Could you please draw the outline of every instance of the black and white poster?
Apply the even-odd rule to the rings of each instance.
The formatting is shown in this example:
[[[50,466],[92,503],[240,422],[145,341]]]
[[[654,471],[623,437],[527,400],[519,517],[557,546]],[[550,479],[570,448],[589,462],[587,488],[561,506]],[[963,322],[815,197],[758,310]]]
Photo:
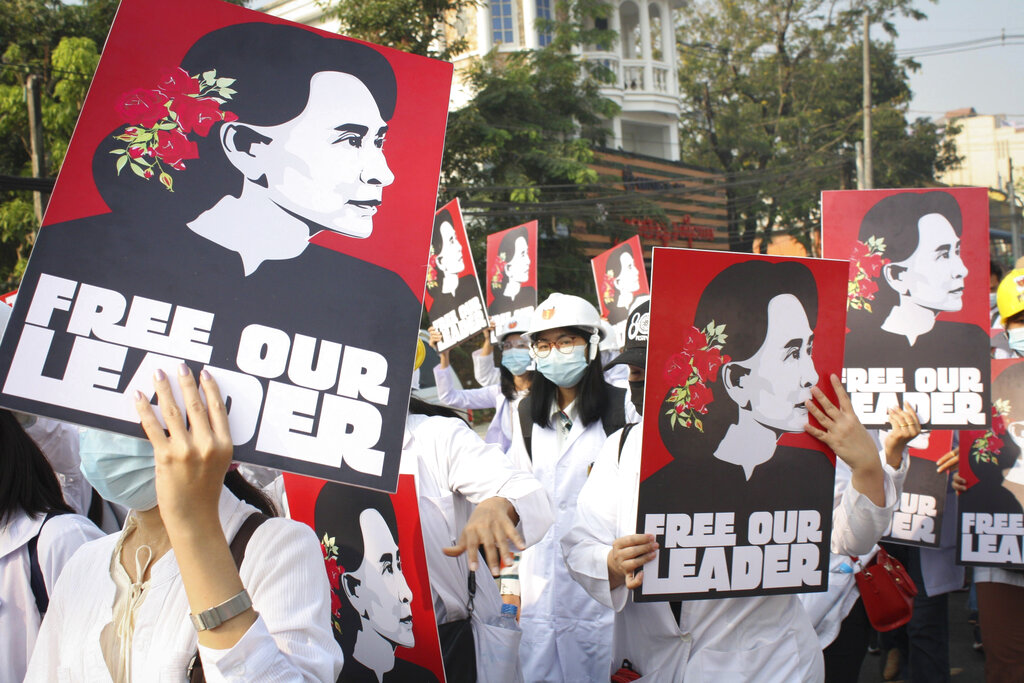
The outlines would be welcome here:
[[[428,264],[424,305],[431,323],[441,335],[442,340],[438,345],[438,351],[445,351],[487,328],[488,324],[483,299],[457,198],[440,209],[435,216]]]

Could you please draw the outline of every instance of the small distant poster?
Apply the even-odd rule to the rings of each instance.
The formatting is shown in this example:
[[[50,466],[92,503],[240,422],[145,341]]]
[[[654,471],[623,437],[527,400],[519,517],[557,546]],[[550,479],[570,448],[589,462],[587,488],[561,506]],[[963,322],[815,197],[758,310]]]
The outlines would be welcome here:
[[[285,486],[291,517],[310,526],[319,538],[330,583],[333,633],[344,654],[344,666],[338,681],[426,682],[445,680],[420,523],[414,474],[401,472],[397,492],[392,494],[295,475],[285,474]]]
[[[537,304],[537,220],[489,235],[487,239],[487,273],[486,292],[488,313],[495,325],[495,335],[499,336],[507,332],[526,331],[534,309]]]
[[[936,472],[936,461],[951,450],[953,433],[945,430],[931,432],[925,429],[907,445],[910,463],[904,485],[899,508],[894,513],[889,527],[883,535],[882,541],[913,546],[934,548],[939,546],[949,474]]]
[[[618,346],[623,346],[625,341],[625,324],[628,313],[636,298],[650,292],[643,256],[643,251],[639,236],[634,236],[591,259],[601,316],[612,325],[616,331]]]
[[[456,198],[440,209],[435,216],[428,264],[424,304],[431,323],[441,334],[442,340],[439,345],[439,351],[444,351],[460,343],[488,326],[482,295],[462,218],[459,202]]]
[[[989,271],[988,198],[984,187],[935,190],[826,191],[822,197],[823,252],[826,257],[849,260],[849,272],[846,307],[848,312],[844,381],[860,420],[869,428],[885,428],[888,408],[908,402],[915,408],[923,429],[976,429],[988,426],[990,348],[988,303]]]
[[[641,602],[825,591],[827,587],[836,457],[826,446],[803,431],[810,415],[804,404],[816,384],[834,401],[829,375],[841,371],[844,328],[843,309],[847,264],[841,261],[762,256],[726,252],[654,248],[652,269],[660,275],[653,280],[647,368],[637,532],[653,534],[660,545],[657,559],[645,567],[643,583],[634,598]]]
[[[966,565],[993,566],[1009,569],[1024,569],[1022,542],[1024,538],[1024,359],[992,360],[992,426],[987,431],[965,431],[960,434],[959,473],[967,480],[967,490],[958,497],[958,535],[957,562]]]

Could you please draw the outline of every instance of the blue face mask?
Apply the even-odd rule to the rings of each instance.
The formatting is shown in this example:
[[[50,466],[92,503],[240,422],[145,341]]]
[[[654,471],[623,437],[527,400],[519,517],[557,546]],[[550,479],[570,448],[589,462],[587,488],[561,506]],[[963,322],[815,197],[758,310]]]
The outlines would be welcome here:
[[[1011,349],[1012,350],[1019,355],[1024,356],[1024,327],[1018,327],[1007,331],[1008,340],[1008,344]]]
[[[559,387],[567,388],[577,385],[582,378],[588,366],[588,362],[585,355],[586,346],[575,346],[571,354],[565,354],[552,349],[546,358],[537,358],[537,370],[548,379]]]
[[[524,349],[513,348],[502,352],[501,365],[508,369],[514,376],[519,376],[525,373],[533,361],[528,350]]]
[[[155,478],[155,461],[151,444],[145,440],[91,429],[82,431],[80,438],[81,469],[86,479],[104,499],[132,509],[142,511],[151,509],[157,505]]]

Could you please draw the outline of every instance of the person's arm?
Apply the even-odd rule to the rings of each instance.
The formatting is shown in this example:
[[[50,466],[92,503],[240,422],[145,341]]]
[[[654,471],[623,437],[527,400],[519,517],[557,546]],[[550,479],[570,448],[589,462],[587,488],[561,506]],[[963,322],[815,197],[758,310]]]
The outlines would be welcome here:
[[[498,396],[500,392],[500,386],[495,384],[473,389],[456,389],[454,381],[455,376],[454,369],[449,366],[442,367],[439,363],[433,369],[438,398],[444,404],[454,408],[469,409],[478,409],[495,408]]]

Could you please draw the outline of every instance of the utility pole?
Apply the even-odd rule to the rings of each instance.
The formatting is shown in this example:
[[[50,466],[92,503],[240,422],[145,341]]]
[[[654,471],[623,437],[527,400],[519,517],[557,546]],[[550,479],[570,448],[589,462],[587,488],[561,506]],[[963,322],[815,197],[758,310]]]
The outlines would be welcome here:
[[[45,170],[44,144],[40,92],[40,80],[38,76],[30,73],[26,82],[28,115],[30,130],[30,151],[33,176],[37,178],[44,178]],[[34,210],[36,215],[37,225],[41,225],[49,195],[36,191],[33,195]]]
[[[1018,211],[1016,201],[1013,174],[1012,156],[1008,161],[1009,165],[1008,195],[1010,210],[1011,243],[1013,258],[1015,263],[1021,256],[1020,231],[1020,226],[1018,222]]]
[[[864,185],[863,147],[863,143],[859,141],[854,143],[855,149],[856,187],[859,190],[866,189]]]
[[[863,172],[864,180],[862,189],[873,189],[872,138],[871,115],[871,90],[870,61],[869,14],[866,7],[863,17],[863,146]]]

